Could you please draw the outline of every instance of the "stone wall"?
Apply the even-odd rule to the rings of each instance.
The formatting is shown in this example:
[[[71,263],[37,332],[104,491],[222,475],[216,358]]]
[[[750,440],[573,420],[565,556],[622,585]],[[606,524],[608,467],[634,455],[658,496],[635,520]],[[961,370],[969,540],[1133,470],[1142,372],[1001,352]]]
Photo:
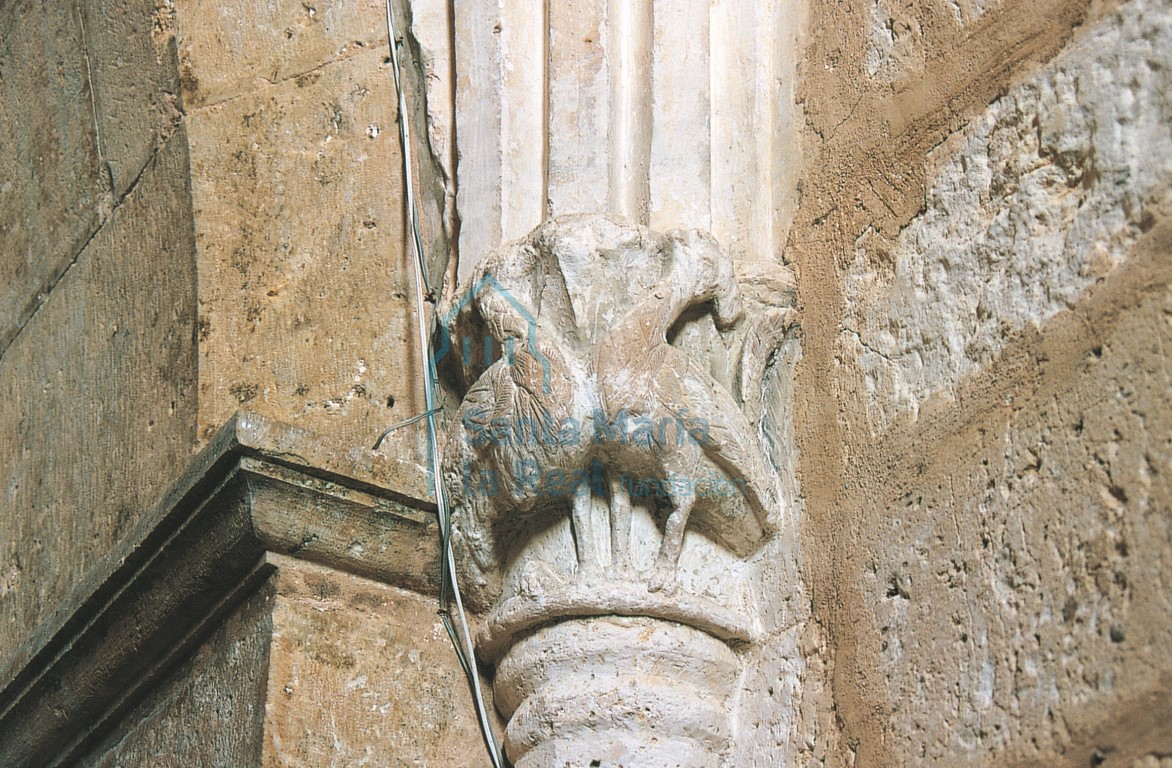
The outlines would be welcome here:
[[[0,708],[19,702],[77,629],[77,615],[109,597],[111,579],[142,559],[169,514],[166,495],[218,429],[241,406],[316,430],[350,465],[371,460],[374,441],[386,426],[422,410],[398,139],[382,3],[259,5],[141,0],[19,1],[0,5],[0,470]],[[266,672],[267,652],[243,659],[226,654],[225,644],[250,641],[232,620],[121,725],[117,757],[91,758],[99,764],[135,764],[175,756],[173,735],[212,763],[248,763],[247,722],[199,745],[197,735],[235,695],[233,675]],[[431,279],[438,287],[449,261],[443,175],[426,169],[418,179]],[[384,444],[384,458],[405,468],[397,493],[416,500],[425,490],[419,464],[422,432],[417,425]],[[403,558],[391,567],[414,586],[434,584],[435,570]],[[421,89],[416,67],[408,65],[408,87]],[[445,650],[447,639],[429,627],[429,639]]]
[[[914,764],[1145,765],[1172,750],[1172,733],[1140,713],[1169,709],[1168,608],[1172,407],[1168,400],[1169,184],[1172,179],[1167,73],[1171,14],[1162,3],[1010,2],[995,3],[814,3],[800,97],[807,115],[805,191],[790,243],[804,314],[803,364],[798,368],[799,441],[807,515],[803,533],[808,588],[813,596],[814,640],[836,719],[806,718],[810,754],[827,764]]]
[[[606,207],[662,226],[708,226],[754,275],[795,270],[801,334],[773,407],[799,457],[791,529],[763,551],[754,588],[768,593],[771,635],[744,660],[736,765],[1155,765],[1172,753],[1169,585],[1172,580],[1172,420],[1167,353],[1172,333],[1172,143],[1168,78],[1172,10],[1157,0],[858,0],[697,6],[688,31],[661,13],[622,17],[626,49],[604,52],[599,21],[622,4],[597,2],[532,17],[506,2],[488,22],[425,0],[400,5],[426,239],[434,287],[471,264],[505,234],[520,235],[547,213]],[[0,5],[0,601],[0,694],[155,525],[153,505],[237,407],[301,426],[364,458],[383,427],[422,411],[399,152],[381,2],[199,2],[195,0],[15,0]],[[197,745],[207,763],[316,764],[394,743],[422,764],[480,759],[462,682],[425,598],[288,558],[279,577],[253,596],[89,755],[94,766],[159,761],[215,708],[246,727]],[[652,103],[657,136],[611,107],[698,72],[709,76],[705,105]],[[485,98],[458,101],[456,84],[470,63],[500,70]],[[418,425],[399,432],[383,451],[412,469],[423,454]],[[598,72],[654,63],[654,78],[628,78],[641,93],[599,87]],[[548,98],[536,99],[508,58],[544,61]],[[712,55],[676,72],[689,32],[706,36]],[[481,139],[483,152],[459,155],[464,231],[454,212],[459,137]],[[406,699],[425,689],[429,706],[399,711],[385,693]],[[624,163],[637,165],[641,186],[615,180]],[[320,701],[354,717],[340,731]],[[610,131],[633,142],[611,158]],[[534,142],[529,107],[546,111]],[[426,623],[418,648],[403,627]],[[514,121],[477,123],[510,108]]]
[[[479,732],[467,702],[464,679],[430,597],[291,558],[272,556],[277,572],[233,611],[197,649],[131,711],[77,764],[97,768],[145,766],[286,766],[437,765],[480,765]]]
[[[411,251],[406,238],[402,167],[382,2],[324,3],[281,2],[262,6],[243,1],[224,3],[175,2],[173,20],[182,78],[182,102],[190,135],[199,278],[200,400],[199,435],[205,441],[236,409],[245,408],[370,448],[384,427],[423,411]],[[441,287],[450,254],[444,227],[443,176],[424,151],[418,185],[432,286]],[[422,431],[418,426],[396,436],[387,449],[414,459],[420,455]],[[415,138],[426,137],[421,99]],[[409,16],[399,7],[404,33]],[[407,86],[416,84],[409,66]]]
[[[174,50],[169,38],[152,36],[151,3],[111,2],[86,3],[7,2],[0,10],[0,267],[0,487],[3,491],[0,525],[0,678],[6,683],[116,565],[115,545],[126,539],[193,454],[196,415],[195,262],[186,137],[176,109]]]
[[[404,237],[401,164],[381,2],[315,9],[297,2],[262,10],[253,3],[164,3],[147,0],[78,0],[65,3],[13,2],[0,9],[0,375],[4,388],[0,416],[0,474],[6,502],[0,514],[0,680],[7,681],[115,567],[124,549],[153,524],[148,513],[202,444],[241,406],[307,427],[346,444],[370,449],[383,428],[422,410],[409,254]],[[444,280],[448,258],[442,175],[421,173],[420,194],[433,284]],[[385,444],[384,453],[419,461],[422,432],[417,425]]]
[[[267,583],[246,600],[169,677],[154,688],[78,765],[96,768],[130,768],[134,766],[256,766],[261,764],[269,664],[274,623],[270,605],[275,597],[275,584]]]

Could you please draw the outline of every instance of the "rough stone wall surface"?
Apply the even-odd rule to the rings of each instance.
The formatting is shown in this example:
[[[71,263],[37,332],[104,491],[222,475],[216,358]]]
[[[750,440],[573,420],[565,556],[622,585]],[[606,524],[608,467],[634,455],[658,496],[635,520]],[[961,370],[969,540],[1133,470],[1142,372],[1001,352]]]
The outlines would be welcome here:
[[[867,77],[876,83],[894,84],[924,69],[930,56],[935,34],[940,28],[949,29],[963,28],[978,20],[996,0],[928,0],[924,2],[894,2],[890,0],[876,0],[868,5],[866,16],[866,42],[864,64]]]
[[[0,7],[0,62],[4,63],[0,86],[0,164],[3,169],[0,187],[0,355],[5,350],[97,228],[109,206],[109,190],[104,180],[95,131],[92,92],[86,67],[84,35],[80,11],[73,2],[48,5],[16,1]]]
[[[290,557],[268,555],[275,573],[224,620],[198,648],[132,709],[78,765],[105,768],[140,766],[205,766],[213,768],[252,766],[482,766],[486,757],[464,678],[436,612],[435,599]]]
[[[115,198],[121,198],[133,186],[152,156],[174,133],[180,120],[178,68],[168,3],[157,0],[87,0],[82,6],[86,37],[84,53],[93,86],[93,97],[101,153]]]
[[[77,764],[86,768],[135,768],[148,765],[157,768],[238,768],[261,765],[269,657],[273,630],[272,607],[276,589],[271,581],[246,600],[181,664],[141,702],[128,712],[118,727]]]
[[[273,645],[265,730],[264,766],[353,766],[482,765],[487,761],[465,680],[431,598],[319,566],[278,557],[281,571],[273,616]]]
[[[140,179],[0,359],[0,435],[0,487],[4,488],[2,569],[0,580],[0,680],[5,680],[36,649],[35,627],[53,631],[117,564],[107,557],[114,543],[124,536],[165,491],[177,472],[191,458],[195,427],[194,270],[185,142],[177,136],[156,155]]]
[[[411,254],[405,234],[401,160],[382,3],[179,3],[175,6],[184,106],[188,113],[199,268],[200,436],[204,440],[238,408],[244,407],[368,448],[386,426],[423,411]],[[418,186],[432,286],[440,286],[449,254],[440,220],[443,203],[442,176],[425,151],[415,156],[421,170]],[[418,457],[422,432],[417,426],[398,433],[387,449]],[[416,146],[427,142],[422,123],[412,126]],[[400,27],[409,17],[399,8]]]
[[[12,678],[116,567],[126,539],[142,533],[144,517],[193,455],[197,442],[244,402],[368,448],[385,424],[421,410],[405,244],[395,109],[380,3],[265,6],[119,0],[4,3],[0,11],[0,434],[0,688]],[[233,693],[220,685],[245,660],[218,656],[229,623],[174,680],[137,709],[98,764],[253,764],[233,735],[197,745],[204,718],[235,717]],[[443,279],[448,256],[441,216],[445,192],[439,175],[424,169],[419,185],[433,284]],[[425,676],[440,668],[447,677],[431,686],[467,704],[446,636],[430,635]],[[420,722],[468,729],[478,744],[474,721],[428,713]],[[435,630],[433,607],[420,604],[412,618]],[[390,444],[414,459],[417,442],[408,436]],[[347,641],[363,646],[365,624],[354,620]],[[428,706],[436,702],[404,687],[402,699]],[[425,752],[449,749],[402,737]],[[463,755],[469,738],[460,737],[453,749]],[[166,740],[188,727],[177,745]]]
[[[992,360],[1010,337],[1028,324],[1040,327],[1123,261],[1136,238],[1152,224],[1152,209],[1172,184],[1172,130],[1166,118],[1172,111],[1165,73],[1172,64],[1172,25],[1163,3],[1133,2],[1122,7],[1118,16],[1098,26],[1038,72],[995,101],[977,120],[931,153],[928,162],[939,165],[922,211],[902,232],[881,261],[862,237],[846,279],[847,320],[844,324],[843,354],[866,370],[867,403],[874,430],[880,431],[901,414],[916,413],[920,402],[934,394],[952,395],[958,382]]]
[[[815,625],[807,631],[805,677],[821,678],[831,719],[800,709],[796,732],[816,763],[835,765],[1150,765],[1171,752],[1168,618],[1171,407],[1167,364],[1169,213],[1167,38],[1172,18],[1165,2],[990,3],[813,3],[800,97],[808,119],[802,204],[790,240],[803,314],[803,362],[797,374],[797,438],[805,503],[802,548]]]
[[[0,264],[5,279],[0,284],[0,355],[136,181],[162,143],[174,132],[178,117],[175,102],[178,92],[174,44],[163,28],[155,4],[146,0],[94,0],[47,5],[21,1],[7,4],[0,11],[0,61],[5,63],[0,91],[0,167],[5,171],[0,186]]]
[[[309,3],[279,1],[261,5],[245,3],[209,3],[181,0],[172,4],[179,40],[184,103],[188,111],[211,105],[297,77],[378,47],[386,55],[385,27],[382,23],[383,4],[377,1]]]
[[[190,119],[200,265],[200,355],[201,435],[208,436],[238,408],[247,407],[322,432],[372,445],[382,427],[417,404],[411,375],[419,365],[410,305],[410,264],[403,257],[401,216],[394,203],[399,191],[394,145],[377,134],[395,132],[384,101],[370,91],[388,76],[376,51],[191,115]]]
[[[1171,472],[1172,467],[1166,350],[1172,342],[1172,290],[1155,291],[1063,367],[1070,381],[1040,389],[968,433],[973,447],[957,451],[951,462],[932,462],[922,480],[890,504],[879,517],[872,559],[863,573],[879,647],[877,668],[891,709],[890,749],[903,761],[942,765],[1004,752],[1026,761],[1084,747],[1084,752],[1167,748],[1172,732],[1144,746],[1132,719],[1120,714],[1151,691],[1158,691],[1168,712],[1172,664],[1164,650],[1172,646],[1168,584],[1172,580]]]
[[[174,46],[156,27],[156,4],[145,0],[96,0],[61,3],[7,2],[0,10],[0,387],[0,532],[0,682],[5,682],[113,567],[106,554],[162,493],[191,454],[195,436],[195,269],[186,138],[177,132]]]

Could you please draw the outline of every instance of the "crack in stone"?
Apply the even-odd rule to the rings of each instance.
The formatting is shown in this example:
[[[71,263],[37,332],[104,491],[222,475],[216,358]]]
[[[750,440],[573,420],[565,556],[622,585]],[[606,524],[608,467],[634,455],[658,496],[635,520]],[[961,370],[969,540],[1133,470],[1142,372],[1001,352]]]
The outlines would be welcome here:
[[[51,282],[48,286],[38,292],[40,300],[19,325],[6,345],[0,351],[0,365],[4,360],[6,355],[13,345],[49,300],[57,286],[73,268],[86,250],[102,231],[113,219],[115,214],[136,189],[148,170],[153,166],[158,156],[171,140],[168,136],[156,147],[128,186],[125,192],[114,201],[112,187],[105,190],[106,199],[99,205],[100,217],[98,223],[73,255],[69,262]]]
[[[882,358],[888,362],[894,364],[895,362],[890,356],[872,347],[864,341],[860,333],[856,330],[843,326],[840,331],[843,333],[851,334],[864,349]]]
[[[89,98],[95,138],[96,149],[100,166],[99,171],[103,177],[103,181],[106,186],[105,197],[108,202],[111,197],[114,188],[112,170],[103,150],[103,143],[101,134],[100,117],[97,102],[96,88],[89,50],[89,41],[85,21],[86,9],[78,4],[76,8],[81,35],[82,53],[86,69],[86,79],[89,92]]]
[[[278,87],[284,84],[324,70],[334,65],[347,62],[365,55],[379,53],[386,55],[386,42],[384,38],[372,43],[322,62],[306,70],[273,80],[260,76],[256,79],[263,81],[261,86],[212,102],[185,110],[184,115],[196,115],[207,112],[215,108],[230,104],[241,99]]]

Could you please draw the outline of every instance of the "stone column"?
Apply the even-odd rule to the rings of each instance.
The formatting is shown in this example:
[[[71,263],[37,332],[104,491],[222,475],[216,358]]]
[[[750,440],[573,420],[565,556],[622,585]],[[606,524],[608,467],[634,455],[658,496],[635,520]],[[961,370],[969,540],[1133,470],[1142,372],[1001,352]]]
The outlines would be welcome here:
[[[798,509],[786,390],[797,352],[792,279],[782,254],[797,195],[798,146],[793,93],[802,4],[777,0],[722,0],[541,2],[455,0],[450,16],[438,0],[413,0],[410,29],[427,69],[431,150],[454,140],[459,282],[440,309],[462,406],[453,418],[445,449],[445,479],[455,506],[455,538],[470,602],[484,613],[477,645],[482,661],[494,666],[495,705],[509,722],[503,743],[515,765],[733,766],[756,748],[736,736],[738,711],[785,722],[773,703],[740,693],[745,684],[772,692],[779,660],[797,657],[779,635],[796,622],[784,601],[798,593],[794,523]],[[712,425],[712,440],[667,447],[638,437],[670,416],[681,426]],[[726,483],[732,492],[721,498],[678,492],[678,481]],[[532,427],[543,433],[522,438],[496,433]]]
[[[547,217],[573,213],[611,213],[660,230],[683,226],[708,230],[739,260],[779,261],[795,204],[798,161],[793,87],[802,3],[779,0],[682,0],[656,3],[633,0],[586,0],[582,3],[456,0],[454,18],[455,59],[461,280],[494,246],[522,237]]]
[[[795,321],[785,281],[741,280],[717,240],[698,230],[673,230],[663,235],[613,216],[580,214],[549,219],[523,239],[492,251],[442,309],[448,362],[467,384],[444,441],[444,481],[453,510],[453,540],[468,602],[483,612],[476,644],[481,662],[494,665],[495,706],[508,721],[503,744],[517,768],[557,765],[696,766],[734,765],[739,683],[750,659],[778,624],[772,602],[797,588],[791,580],[763,595],[759,571],[781,569],[765,550],[779,541],[795,542],[785,523],[795,509],[784,480],[793,452],[765,435],[778,424],[765,414]],[[773,717],[756,706],[753,717]]]

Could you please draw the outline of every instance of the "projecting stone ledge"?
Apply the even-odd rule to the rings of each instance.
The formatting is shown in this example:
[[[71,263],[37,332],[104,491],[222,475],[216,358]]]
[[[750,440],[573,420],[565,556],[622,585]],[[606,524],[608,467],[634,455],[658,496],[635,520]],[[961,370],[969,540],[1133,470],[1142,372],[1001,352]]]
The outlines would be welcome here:
[[[468,705],[464,681],[434,608],[439,548],[433,510],[423,496],[423,469],[358,450],[339,449],[309,432],[251,414],[237,414],[217,435],[131,540],[105,579],[79,581],[89,592],[69,618],[41,629],[38,648],[24,649],[31,660],[0,690],[0,766],[183,764],[196,765],[339,764],[373,755],[381,762],[419,757],[452,765],[474,764],[480,756],[477,726]]]

